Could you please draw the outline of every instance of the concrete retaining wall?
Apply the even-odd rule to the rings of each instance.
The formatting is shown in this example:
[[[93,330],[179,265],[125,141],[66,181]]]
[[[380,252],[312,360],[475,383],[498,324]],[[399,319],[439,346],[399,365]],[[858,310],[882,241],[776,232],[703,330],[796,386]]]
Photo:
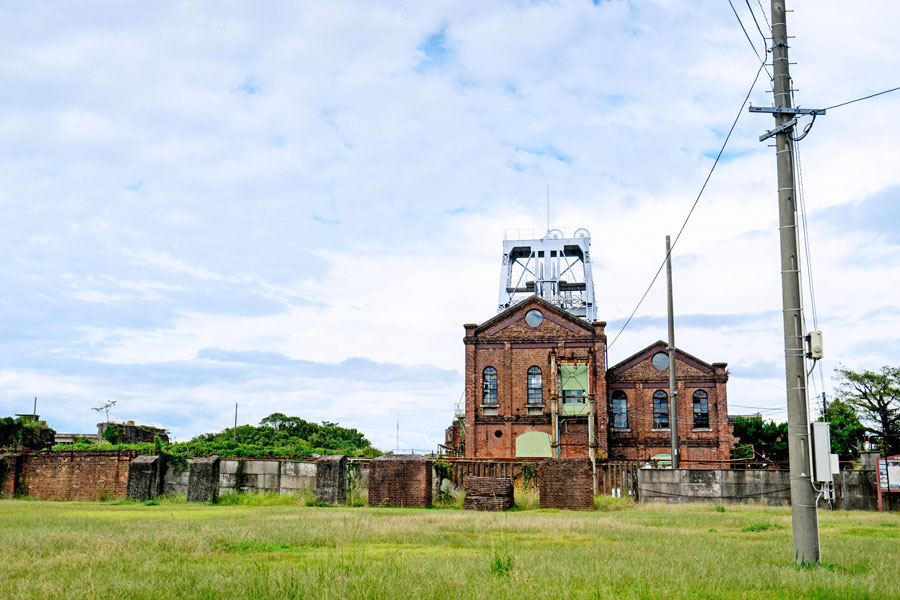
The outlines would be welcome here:
[[[704,501],[727,503],[751,503],[775,506],[786,506],[790,504],[790,482],[788,470],[699,470],[639,469],[638,474],[640,501],[659,501],[673,503]],[[833,478],[837,498],[833,505],[835,509],[856,510],[875,510],[877,506],[874,471],[846,470]],[[827,503],[820,499],[819,506],[826,509]]]

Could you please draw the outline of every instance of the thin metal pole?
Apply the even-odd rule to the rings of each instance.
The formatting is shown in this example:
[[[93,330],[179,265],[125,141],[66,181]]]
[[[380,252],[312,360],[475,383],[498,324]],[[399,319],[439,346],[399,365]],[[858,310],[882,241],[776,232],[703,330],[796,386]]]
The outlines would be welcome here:
[[[36,409],[37,401],[37,397],[34,398],[33,413],[33,421],[37,422],[37,414]]]
[[[233,436],[236,441],[237,438],[237,432],[238,410],[238,403],[236,403],[235,406],[235,412]]]
[[[799,564],[818,564],[820,560],[816,497],[811,481],[806,373],[799,257],[797,238],[797,222],[793,166],[793,130],[789,128],[776,134],[782,286],[783,298],[783,321],[788,421],[788,433],[794,561]],[[792,90],[789,69],[785,0],[771,0],[771,10],[773,38],[774,100],[776,108],[792,108]],[[776,125],[781,126],[792,119],[792,115],[780,112],[775,114]]]
[[[671,462],[673,470],[680,468],[680,455],[678,427],[677,394],[675,354],[674,320],[672,273],[670,236],[666,235],[667,290],[668,328],[668,347],[669,365],[668,369],[669,379],[669,416],[671,436]]]

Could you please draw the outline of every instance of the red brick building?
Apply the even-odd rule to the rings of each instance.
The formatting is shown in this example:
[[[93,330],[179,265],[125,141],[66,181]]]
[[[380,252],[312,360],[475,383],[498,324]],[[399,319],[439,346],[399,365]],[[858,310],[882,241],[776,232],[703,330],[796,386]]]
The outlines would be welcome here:
[[[481,324],[465,324],[465,426],[458,424],[448,429],[448,446],[465,457],[496,458],[523,456],[597,457],[647,460],[670,451],[670,432],[668,420],[668,358],[664,341],[655,343],[609,369],[604,321],[588,322],[535,295],[512,306]],[[679,350],[676,356],[679,436],[682,462],[727,460],[732,443],[732,433],[727,421],[726,363],[710,364]]]

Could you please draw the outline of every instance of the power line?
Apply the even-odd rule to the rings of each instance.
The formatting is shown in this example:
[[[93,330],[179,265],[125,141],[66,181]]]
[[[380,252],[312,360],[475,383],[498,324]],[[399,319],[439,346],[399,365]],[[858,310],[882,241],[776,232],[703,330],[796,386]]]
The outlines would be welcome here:
[[[634,309],[611,343],[607,346],[608,350],[614,345],[631,321],[650,291],[665,265],[669,255],[673,251],[694,211],[697,206],[738,122],[746,104],[766,63],[761,64],[733,122],[702,186],[678,233],[673,241],[669,252],[660,265],[647,288]]]
[[[772,27],[768,20],[768,18],[760,0],[757,0],[757,4],[758,4],[761,12],[766,23],[767,27],[767,29],[771,32]]]
[[[756,27],[762,38],[764,43],[764,48],[766,44],[766,37],[762,31],[759,24],[757,20],[754,12],[749,2],[749,0],[745,0],[747,6]]]
[[[747,40],[757,57],[765,68],[766,61],[764,57],[759,54],[746,29],[731,0],[728,0],[734,14]],[[771,80],[773,76],[765,69]],[[765,36],[763,36],[764,42],[764,49],[765,47]]]
[[[859,98],[847,101],[842,103],[827,107],[822,110],[831,110],[835,108],[840,107],[857,102],[875,97],[881,95],[900,90],[900,86],[889,89]]]

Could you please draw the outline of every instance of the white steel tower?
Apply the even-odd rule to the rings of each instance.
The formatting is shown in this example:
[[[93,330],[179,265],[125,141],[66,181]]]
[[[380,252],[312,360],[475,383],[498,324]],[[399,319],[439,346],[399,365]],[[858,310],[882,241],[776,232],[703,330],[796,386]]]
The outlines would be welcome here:
[[[587,229],[578,228],[570,236],[560,229],[549,229],[541,236],[536,230],[508,230],[504,231],[503,254],[499,292],[498,313],[531,295],[537,295],[574,315],[591,322],[596,321],[596,312],[590,255],[590,235]]]

